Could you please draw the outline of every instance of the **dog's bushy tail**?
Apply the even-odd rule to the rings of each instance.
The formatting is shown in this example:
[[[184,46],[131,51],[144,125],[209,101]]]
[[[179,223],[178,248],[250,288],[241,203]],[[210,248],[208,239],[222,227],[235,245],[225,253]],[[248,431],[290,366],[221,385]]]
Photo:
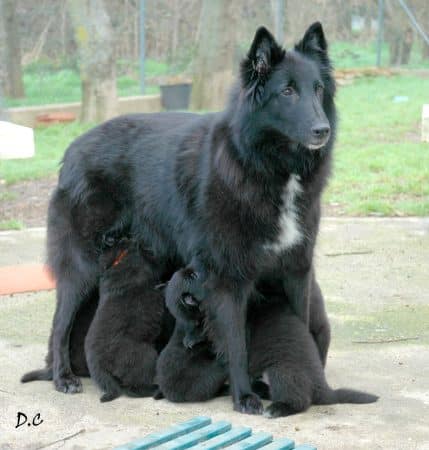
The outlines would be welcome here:
[[[373,403],[377,401],[379,397],[373,394],[368,393],[361,391],[351,389],[343,388],[334,390],[328,387],[320,396],[314,403],[324,405],[341,403],[360,404],[364,404]]]
[[[41,380],[46,381],[52,381],[53,379],[53,372],[51,367],[47,367],[45,368],[32,371],[25,373],[21,378],[21,382],[24,383]]]

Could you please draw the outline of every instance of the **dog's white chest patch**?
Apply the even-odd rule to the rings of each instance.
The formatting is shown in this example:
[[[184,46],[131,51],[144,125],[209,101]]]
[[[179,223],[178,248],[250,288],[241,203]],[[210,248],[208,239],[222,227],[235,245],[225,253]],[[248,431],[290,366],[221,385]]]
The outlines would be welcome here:
[[[279,232],[275,241],[266,244],[265,249],[280,253],[291,248],[303,240],[303,232],[300,227],[296,201],[297,197],[302,193],[302,188],[299,176],[295,175],[291,175],[282,195],[283,204],[280,213],[278,225]]]

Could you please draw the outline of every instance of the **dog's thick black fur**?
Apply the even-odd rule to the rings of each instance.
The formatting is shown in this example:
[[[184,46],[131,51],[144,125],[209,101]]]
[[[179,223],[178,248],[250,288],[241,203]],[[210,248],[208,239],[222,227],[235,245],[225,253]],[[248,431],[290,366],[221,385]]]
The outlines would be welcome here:
[[[156,262],[150,252],[129,240],[123,239],[111,249],[104,252],[100,259],[102,274],[100,279],[99,304],[85,340],[85,353],[91,377],[104,393],[101,398],[102,402],[113,400],[122,394],[133,396],[151,396],[156,388],[154,384],[156,361],[158,354],[157,340],[160,335],[165,310],[163,293],[156,289],[158,271]]]
[[[322,361],[312,335],[290,309],[284,299],[273,296],[268,299],[255,291],[250,298],[247,322],[249,357],[249,373],[255,381],[252,387],[262,389],[261,396],[266,396],[266,385],[259,380],[265,375],[268,380],[268,396],[273,402],[266,411],[267,417],[280,417],[304,411],[313,404],[356,403],[370,403],[376,401],[378,397],[363,392],[346,389],[332,390],[326,382]],[[158,358],[157,367],[157,380],[161,392],[169,400],[178,402],[207,400],[213,398],[222,390],[228,375],[227,367],[216,355],[211,340],[212,331],[210,327],[210,321],[206,322],[205,329],[207,336],[206,340],[187,348],[182,344],[188,331],[183,325],[188,311],[190,321],[194,323],[200,310],[200,321],[204,316],[205,300],[197,297],[192,305],[184,306],[182,302],[183,296],[189,296],[189,281],[185,278],[191,269],[176,272],[167,290],[167,302],[181,304],[180,309],[183,320],[177,322],[173,336]]]
[[[259,414],[262,410],[261,403],[251,390],[248,369],[245,333],[247,298],[256,283],[280,285],[296,313],[304,323],[308,323],[313,272],[312,258],[320,217],[320,197],[328,175],[335,132],[334,83],[322,26],[315,22],[292,51],[285,52],[264,27],[258,30],[247,56],[241,64],[240,76],[225,112],[200,116],[181,114],[157,114],[121,117],[102,124],[74,141],[65,154],[58,184],[50,203],[48,218],[48,259],[57,281],[57,306],[52,330],[53,377],[56,388],[63,392],[81,392],[81,385],[70,365],[69,339],[76,313],[97,287],[99,278],[98,255],[103,235],[111,231],[125,229],[154,255],[160,275],[169,266],[182,267],[195,257],[210,276],[207,282],[209,313],[219,337],[215,345],[227,356],[235,410]]]

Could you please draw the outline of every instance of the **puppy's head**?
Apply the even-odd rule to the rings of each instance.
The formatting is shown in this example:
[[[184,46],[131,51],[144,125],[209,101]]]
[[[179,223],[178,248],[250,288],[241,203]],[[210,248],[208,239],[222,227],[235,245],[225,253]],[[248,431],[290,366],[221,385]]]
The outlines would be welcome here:
[[[131,243],[130,239],[126,238],[122,238],[112,246],[104,248],[100,256],[99,261],[99,266],[102,272],[117,266],[125,259],[130,248]]]
[[[176,271],[167,285],[165,294],[167,307],[175,318],[187,322],[199,322],[201,318],[200,304],[204,297],[204,289],[199,274],[193,268],[189,266]]]

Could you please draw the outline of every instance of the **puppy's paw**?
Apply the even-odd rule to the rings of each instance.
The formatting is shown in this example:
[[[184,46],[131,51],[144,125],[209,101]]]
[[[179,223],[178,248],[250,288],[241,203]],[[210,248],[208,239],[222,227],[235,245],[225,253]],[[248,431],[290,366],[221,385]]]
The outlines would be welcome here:
[[[120,395],[120,393],[114,392],[105,392],[100,398],[100,402],[105,403],[105,402],[109,402],[119,397]]]
[[[260,415],[262,414],[264,410],[263,405],[259,397],[256,394],[253,393],[244,395],[240,398],[239,402],[234,405],[234,410],[245,414]]]
[[[199,344],[206,342],[206,338],[201,330],[197,328],[195,328],[191,330],[188,330],[184,337],[182,342],[185,348],[190,349],[192,349]]]
[[[253,392],[257,394],[261,399],[268,400],[271,398],[270,395],[270,389],[269,385],[262,380],[257,380],[253,381],[251,387]]]
[[[153,394],[153,399],[156,400],[160,400],[165,398],[164,395],[159,387],[158,387],[154,393]]]
[[[60,392],[64,393],[69,394],[81,393],[83,390],[81,382],[79,378],[72,374],[70,373],[54,378],[55,389]]]
[[[289,406],[286,403],[277,401],[279,402],[274,402],[270,405],[267,408],[264,413],[264,416],[271,419],[276,418],[287,416],[298,413]]]

